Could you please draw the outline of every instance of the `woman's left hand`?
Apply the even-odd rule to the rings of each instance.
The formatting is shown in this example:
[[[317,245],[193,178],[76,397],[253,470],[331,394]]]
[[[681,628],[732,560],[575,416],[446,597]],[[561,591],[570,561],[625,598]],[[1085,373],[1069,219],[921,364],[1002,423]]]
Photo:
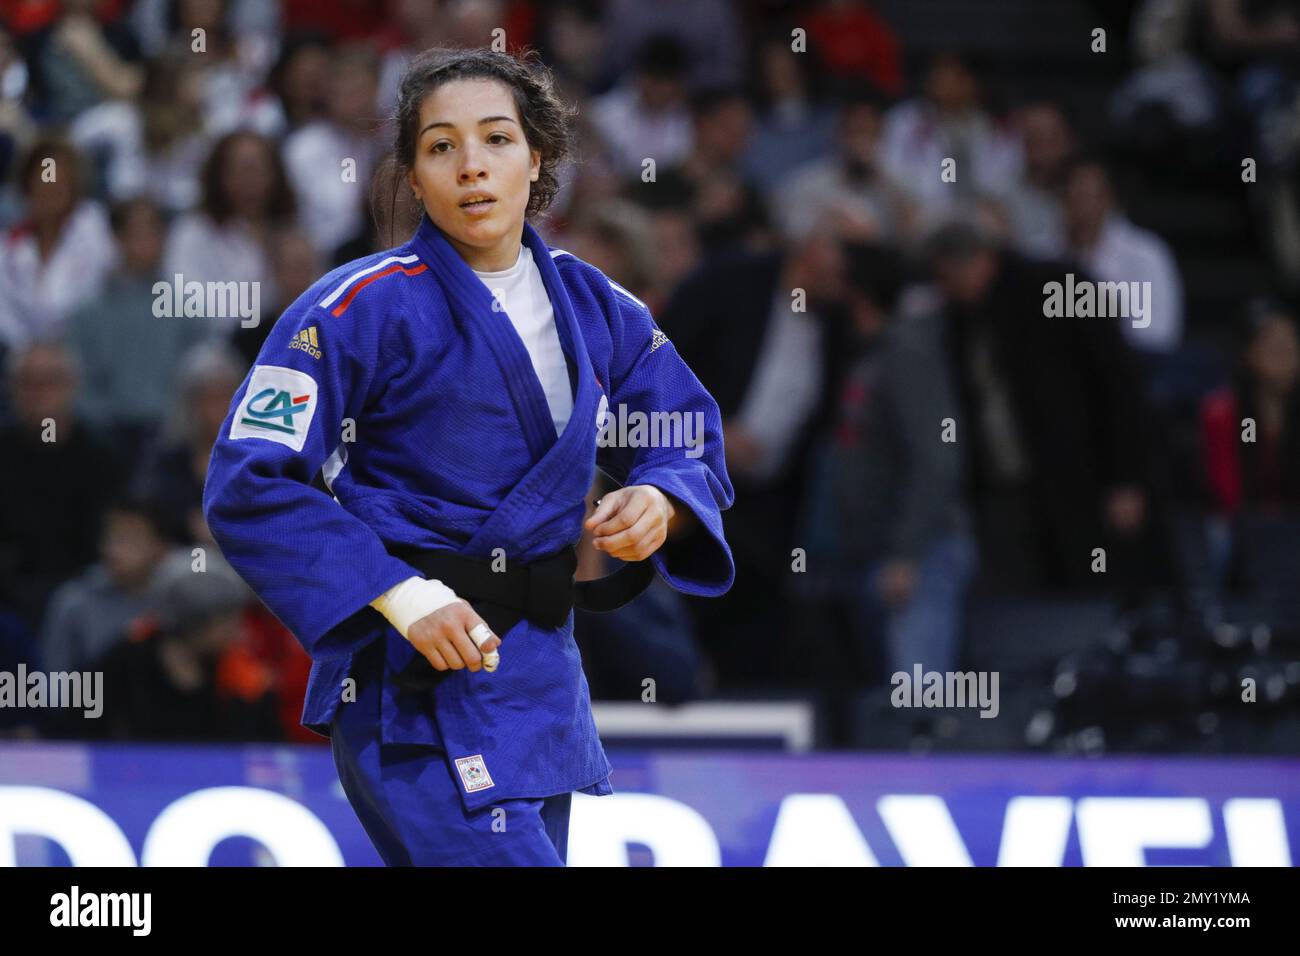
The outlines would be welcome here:
[[[585,522],[584,527],[592,533],[592,544],[597,550],[625,561],[638,561],[649,557],[671,537],[677,537],[687,526],[693,515],[656,487],[649,485],[633,485],[621,488],[604,495],[595,511]]]

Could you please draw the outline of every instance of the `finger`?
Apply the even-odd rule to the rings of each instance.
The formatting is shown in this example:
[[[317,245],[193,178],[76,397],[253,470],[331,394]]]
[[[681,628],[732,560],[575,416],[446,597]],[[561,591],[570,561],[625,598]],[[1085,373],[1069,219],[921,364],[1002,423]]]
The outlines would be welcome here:
[[[622,557],[639,553],[638,546],[644,539],[649,539],[646,544],[653,543],[653,537],[662,523],[654,513],[646,513],[630,528],[602,539],[604,550],[616,557]]]
[[[474,642],[465,631],[459,629],[453,632],[451,639],[459,655],[464,662],[466,668],[473,672],[480,670],[483,663],[483,658]]]
[[[495,650],[500,644],[500,639],[493,634],[486,623],[481,622],[468,631],[468,635],[474,642],[482,656],[484,670],[491,672],[495,670],[499,662],[499,655]]]
[[[646,559],[658,550],[667,540],[666,530],[659,529],[644,537],[632,548],[626,549],[626,553],[620,560],[632,562]]]
[[[428,651],[423,652],[425,657],[436,670],[443,671],[447,670],[448,666],[446,661],[437,649],[431,647]]]
[[[479,650],[485,652],[493,650],[500,645],[500,640],[485,621],[472,607],[469,603],[465,602],[460,609],[461,613],[457,617],[457,622],[469,636]]]
[[[497,650],[501,643],[500,638],[493,633],[489,625],[476,613],[468,602],[463,602],[458,608],[456,619],[458,625],[464,630],[476,647],[477,654],[463,655],[466,660],[481,660],[484,669],[490,672],[494,671],[499,663],[499,656]]]
[[[622,506],[623,500],[626,496],[623,489],[618,489],[603,496],[597,508],[584,524],[586,528],[591,529],[617,512]]]
[[[660,548],[666,539],[666,533],[652,533],[644,537],[634,544],[611,556],[626,562],[634,562],[646,559]]]
[[[449,668],[453,670],[460,670],[466,666],[455,641],[455,632],[451,634],[444,634],[437,639],[436,646],[446,660]]]
[[[630,497],[619,512],[597,526],[593,528],[593,543],[599,547],[602,541],[608,545],[608,537],[632,527],[650,510],[651,500],[648,495],[635,495]]]

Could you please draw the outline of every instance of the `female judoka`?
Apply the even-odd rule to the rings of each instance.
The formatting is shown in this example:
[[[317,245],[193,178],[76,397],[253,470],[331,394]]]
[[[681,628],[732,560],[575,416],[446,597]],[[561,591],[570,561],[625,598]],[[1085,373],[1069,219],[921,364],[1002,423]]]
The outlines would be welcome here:
[[[423,216],[410,242],[338,268],[314,284],[278,320],[239,391],[212,454],[203,502],[207,522],[224,555],[314,658],[302,723],[330,738],[343,789],[383,859],[390,865],[564,865],[571,795],[613,793],[572,628],[574,603],[597,610],[625,602],[656,573],[681,592],[707,596],[725,593],[735,572],[719,514],[733,503],[717,405],[655,324],[645,305],[590,264],[545,244],[527,219],[543,212],[554,195],[572,111],[559,100],[544,68],[487,50],[432,50],[414,59],[403,79],[397,108],[394,158]],[[703,424],[701,443],[597,440],[614,411],[688,415]],[[574,584],[574,547],[585,526],[598,550],[625,563],[609,578]],[[620,483],[585,520],[585,497],[598,466]]]

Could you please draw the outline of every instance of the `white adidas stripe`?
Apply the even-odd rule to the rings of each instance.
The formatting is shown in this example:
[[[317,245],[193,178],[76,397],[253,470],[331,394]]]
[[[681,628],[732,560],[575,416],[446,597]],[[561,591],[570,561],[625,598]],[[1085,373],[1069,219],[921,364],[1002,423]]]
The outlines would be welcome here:
[[[606,278],[610,286],[621,293],[641,307],[648,310],[648,306],[641,300],[613,280]]]
[[[641,300],[613,280],[606,277],[607,281],[611,287],[622,294],[641,307],[648,309],[648,306]],[[549,251],[553,259],[562,255],[573,256],[568,251],[560,249],[553,249]]]
[[[412,254],[408,256],[400,257],[395,256],[386,258],[374,265],[353,274],[339,286],[328,296],[318,304],[322,307],[327,308],[334,304],[355,282],[369,274],[376,272],[393,263],[408,264],[419,260],[419,255]]]

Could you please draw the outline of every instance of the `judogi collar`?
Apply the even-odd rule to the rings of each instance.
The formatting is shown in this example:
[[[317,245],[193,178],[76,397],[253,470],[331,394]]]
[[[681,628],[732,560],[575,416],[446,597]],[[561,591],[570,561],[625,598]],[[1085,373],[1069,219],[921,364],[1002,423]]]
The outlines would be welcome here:
[[[591,438],[589,426],[593,422],[600,392],[574,310],[548,247],[530,223],[524,223],[522,241],[529,249],[540,272],[551,303],[562,348],[576,368],[577,384],[573,411],[563,432],[557,437],[544,391],[525,348],[506,312],[494,307],[494,299],[486,286],[450,244],[442,231],[424,214],[411,245],[445,289],[456,322],[463,332],[484,334],[502,370],[532,455],[540,464],[569,459],[578,445]]]

